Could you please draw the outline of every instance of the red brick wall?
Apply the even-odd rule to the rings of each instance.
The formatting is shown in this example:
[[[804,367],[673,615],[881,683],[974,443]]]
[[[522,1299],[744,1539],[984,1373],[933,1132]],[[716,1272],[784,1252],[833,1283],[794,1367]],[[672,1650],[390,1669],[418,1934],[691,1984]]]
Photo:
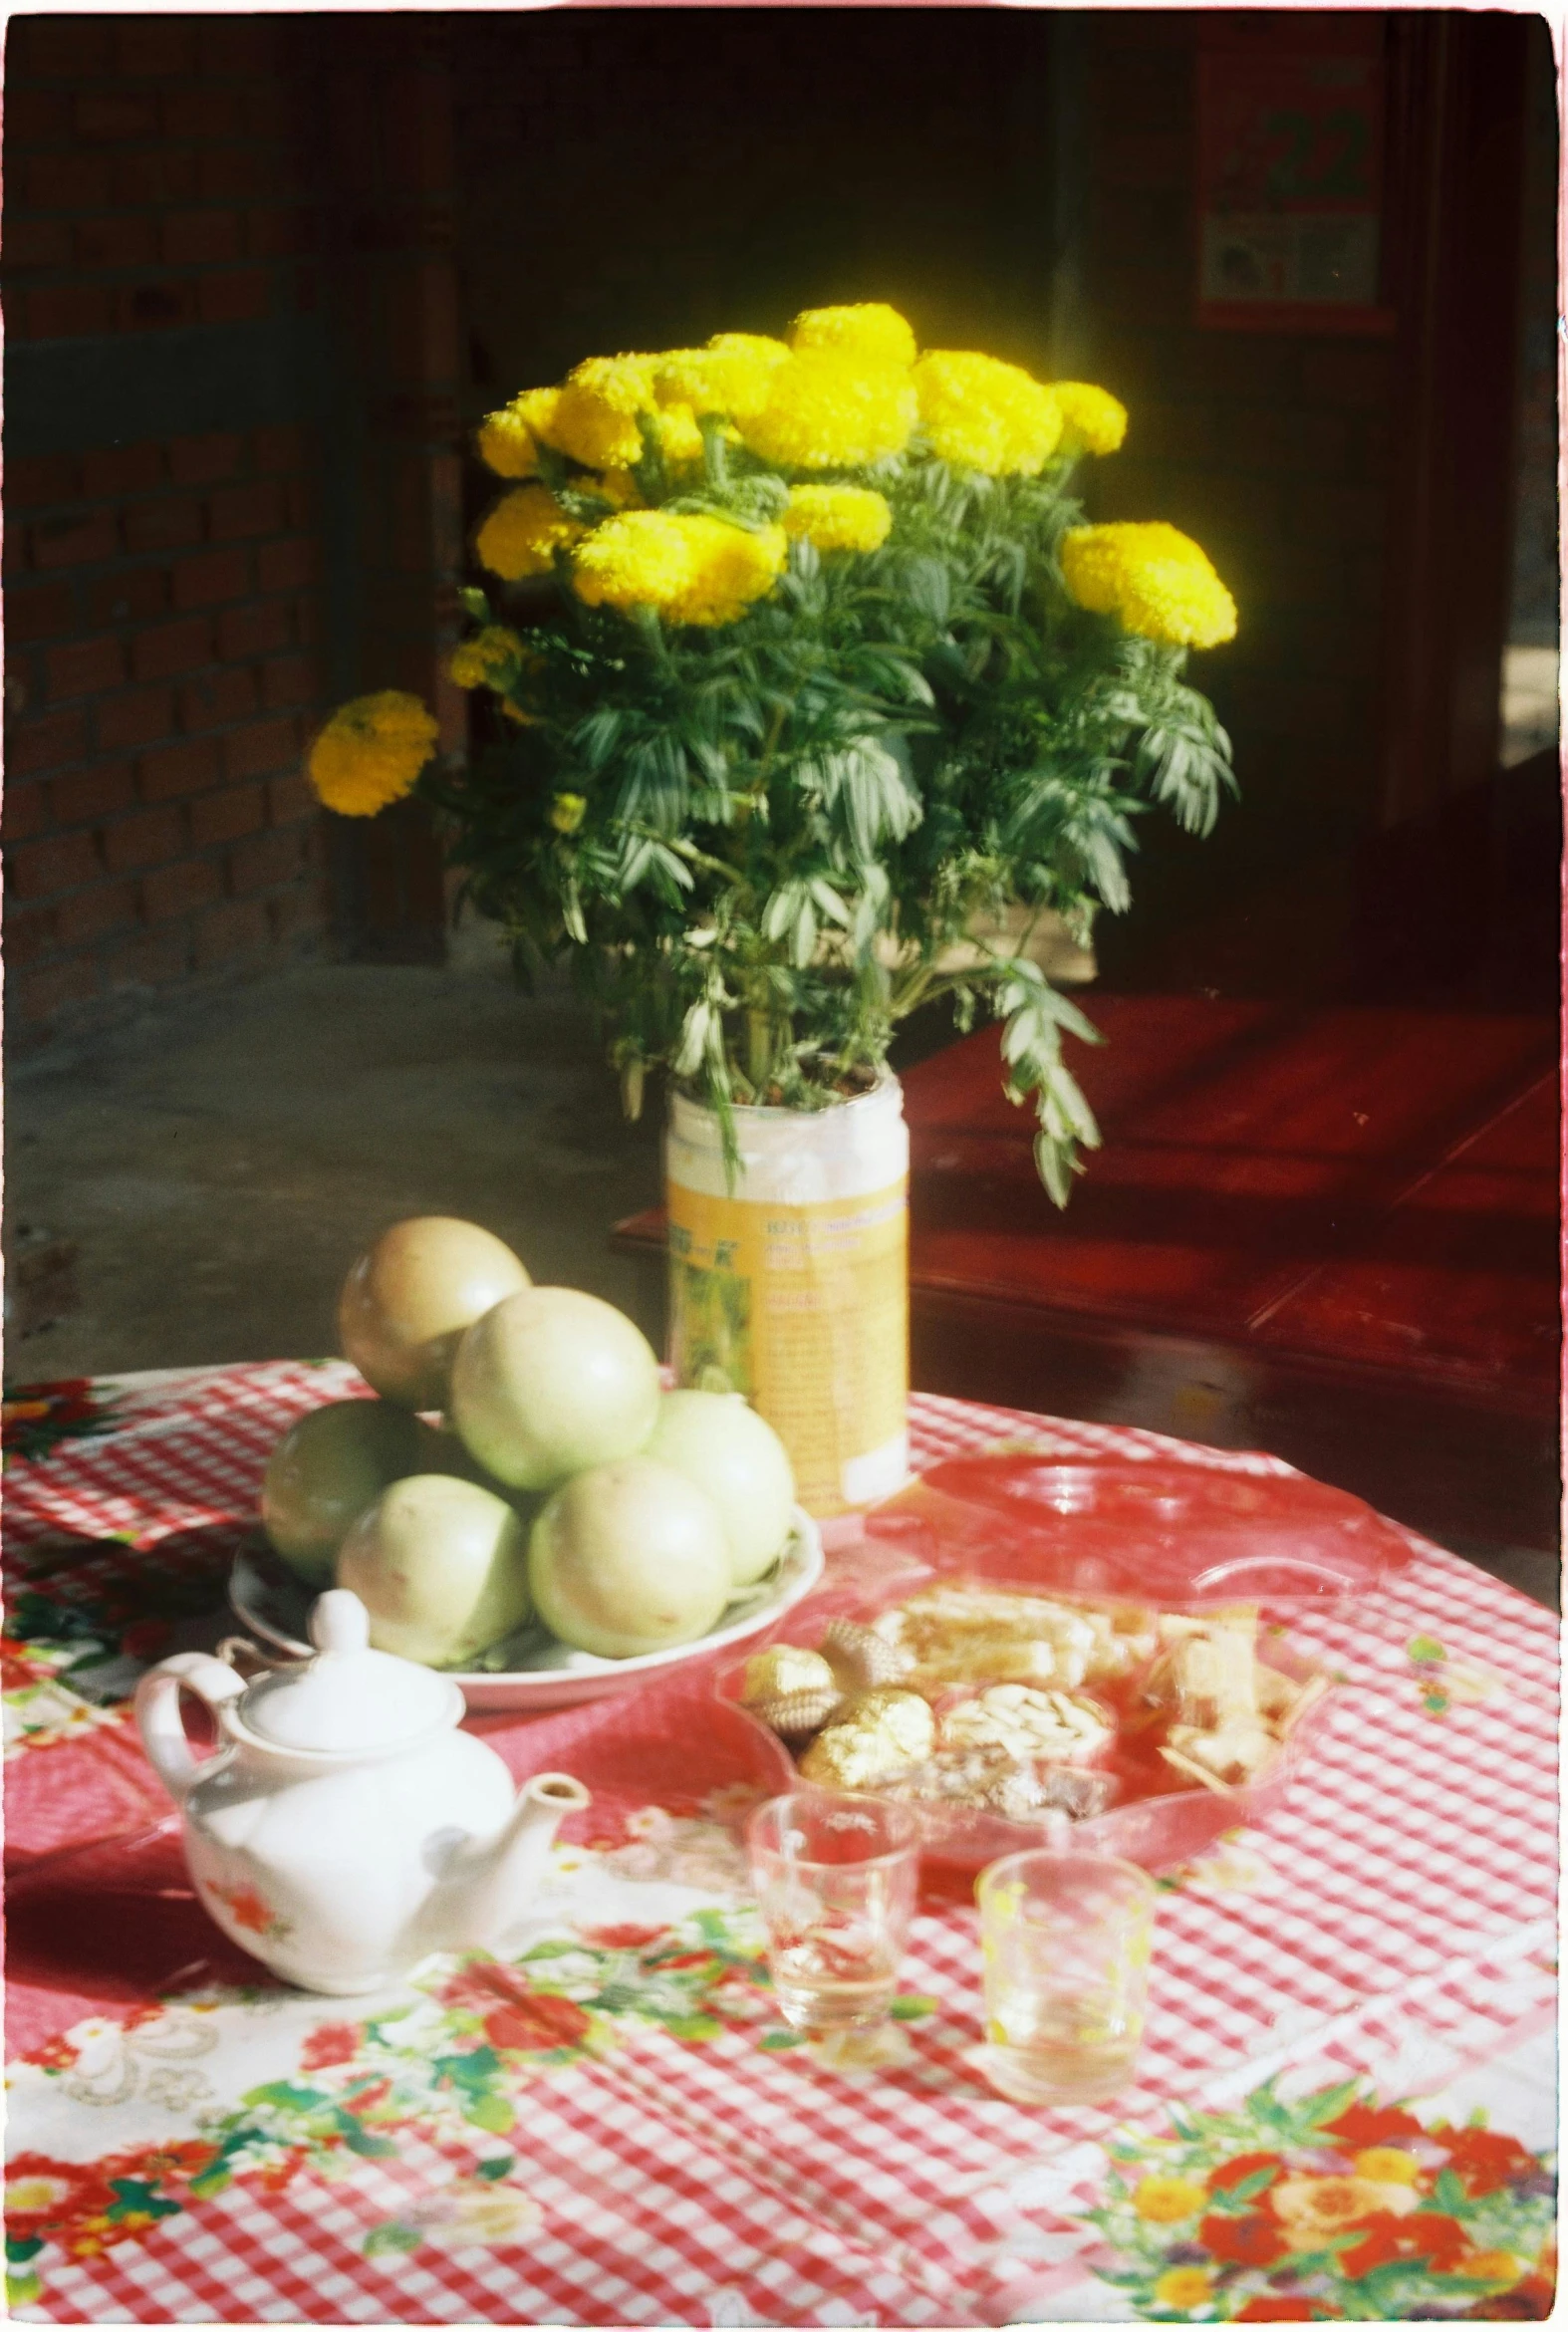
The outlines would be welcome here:
[[[325,925],[320,829],[299,767],[302,739],[321,702],[312,435],[289,422],[25,455],[8,462],[6,488],[6,949],[8,1021],[13,1038],[115,996],[312,945]],[[7,331],[11,344],[140,337],[173,328],[262,323],[310,305],[316,284],[301,258],[313,241],[277,28],[265,19],[33,18],[12,21],[6,55],[4,247]]]

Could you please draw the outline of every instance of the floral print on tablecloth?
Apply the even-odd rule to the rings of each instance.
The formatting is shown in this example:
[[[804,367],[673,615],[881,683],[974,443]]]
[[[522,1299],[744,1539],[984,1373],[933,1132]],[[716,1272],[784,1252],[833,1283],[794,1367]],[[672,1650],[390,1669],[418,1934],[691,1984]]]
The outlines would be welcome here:
[[[1170,2111],[1170,2134],[1113,2143],[1102,2203],[1087,2214],[1105,2238],[1113,2263],[1096,2265],[1101,2279],[1124,2292],[1138,2316],[1155,2321],[1363,2321],[1546,2317],[1555,2288],[1555,2182],[1551,2160],[1477,2120],[1463,2127],[1421,2119],[1404,2105],[1381,2102],[1356,2078],[1288,2103],[1269,2080],[1230,2112]]]
[[[138,2242],[169,2217],[194,2209],[238,2180],[276,2192],[307,2171],[330,2179],[353,2175],[356,2163],[392,2158],[414,2137],[441,2153],[452,2173],[401,2215],[371,2227],[362,2246],[368,2259],[420,2248],[522,2240],[540,2213],[514,2177],[524,2175],[508,2143],[519,2129],[529,2087],[587,2059],[605,2060],[653,2030],[697,2046],[736,2031],[765,2052],[801,2049],[835,2072],[884,2071],[905,2058],[904,2027],[931,2011],[931,1999],[909,1993],[894,2001],[892,2028],[848,2051],[817,2047],[783,2024],[774,2007],[756,1914],[747,1906],[703,1906],[669,1922],[621,1920],[542,1936],[511,1960],[473,1951],[431,1959],[395,1998],[367,2017],[324,2012],[310,2025],[282,2076],[249,2087],[227,2107],[216,2100],[211,2059],[219,2051],[218,2009],[238,2007],[262,2016],[299,1997],[264,1988],[151,2004],[122,2020],[92,2019],[22,2060],[80,2104],[122,2108],[132,2099],[196,2109],[193,2135],[116,2149],[88,2162],[67,2162],[38,2149],[14,2154],[6,2172],[7,2289],[13,2307],[42,2299],[53,2262],[89,2260],[118,2245]],[[710,1831],[708,1862],[717,1869],[725,1841],[714,1823],[679,1823],[653,1807],[623,1849],[590,1859],[614,1879],[649,1846],[660,1854],[663,1880],[690,1876],[696,1832]]]
[[[143,1668],[179,1647],[181,1629],[221,1615],[224,1581],[243,1527],[139,1546],[128,1535],[85,1541],[40,1542],[7,1550],[4,1633],[0,1638],[0,1687],[6,1754],[41,1748],[105,1722],[120,1722]]]
[[[4,1394],[0,1442],[6,1468],[18,1459],[38,1461],[47,1457],[61,1442],[114,1430],[117,1407],[110,1390],[91,1378],[74,1378],[8,1388]]]

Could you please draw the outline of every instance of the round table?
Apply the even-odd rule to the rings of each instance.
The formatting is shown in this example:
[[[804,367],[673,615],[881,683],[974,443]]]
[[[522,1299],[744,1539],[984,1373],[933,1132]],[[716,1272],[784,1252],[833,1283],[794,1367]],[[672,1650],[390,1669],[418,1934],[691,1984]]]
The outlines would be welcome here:
[[[24,2320],[790,2325],[1545,2315],[1551,2302],[1557,1646],[1552,1616],[1457,1558],[1420,1540],[1410,1569],[1351,1608],[1302,1618],[1292,1637],[1341,1686],[1285,1813],[1163,1880],[1150,2027],[1136,2085],[1111,2107],[1026,2111],[983,2081],[975,1914],[959,1904],[920,1912],[893,2021],[870,2041],[837,2050],[799,2042],[773,2011],[731,1826],[740,1782],[702,1738],[700,1693],[680,1684],[485,1733],[512,1765],[593,1768],[598,1815],[561,1849],[536,1921],[508,1958],[444,1955],[376,2000],[332,2003],[280,1987],[216,1934],[188,1889],[174,1817],[129,1725],[127,1696],[146,1662],[225,1633],[221,1584],[273,1441],[306,1409],[364,1389],[346,1364],[282,1362],[29,1389],[7,1402],[8,2229],[12,2308]],[[1278,1460],[919,1395],[910,1411],[915,1464],[1023,1435],[1052,1450],[1271,1471]]]

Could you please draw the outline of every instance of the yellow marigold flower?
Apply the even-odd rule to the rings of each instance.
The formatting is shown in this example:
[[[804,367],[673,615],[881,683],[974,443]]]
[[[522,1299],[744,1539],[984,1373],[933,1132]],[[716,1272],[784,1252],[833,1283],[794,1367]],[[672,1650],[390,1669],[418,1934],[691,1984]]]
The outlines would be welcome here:
[[[1398,2148],[1376,2147],[1360,2151],[1354,2156],[1352,2167],[1358,2177],[1377,2183],[1416,2186],[1421,2178],[1421,2168],[1412,2155]]]
[[[770,372],[789,357],[790,351],[786,343],[766,335],[732,332],[723,332],[711,336],[706,346],[708,352],[734,360],[739,360]]]
[[[476,551],[485,568],[509,581],[550,572],[556,551],[570,547],[586,531],[542,484],[521,486],[503,497],[491,511],[475,537]]]
[[[692,552],[680,516],[658,510],[625,512],[609,519],[578,545],[573,558],[574,587],[581,598],[590,606],[607,605],[629,614],[643,608],[664,611],[692,581]]]
[[[640,458],[643,447],[642,433],[636,420],[620,413],[587,389],[568,387],[563,392],[553,431],[560,450],[592,469],[630,465]]]
[[[1068,530],[1061,547],[1062,571],[1070,596],[1088,611],[1115,615],[1127,631],[1163,644],[1209,648],[1234,638],[1238,616],[1234,601],[1198,544],[1164,522],[1114,524]]]
[[[783,528],[771,525],[754,532],[715,518],[692,514],[678,518],[690,551],[691,565],[690,579],[667,605],[667,617],[672,622],[714,627],[734,622],[757,600],[769,591],[784,567],[788,542]]]
[[[1064,418],[1054,392],[1019,368],[973,352],[928,352],[914,368],[920,417],[935,453],[949,464],[991,475],[1035,475],[1058,446]]]
[[[882,364],[909,367],[916,361],[916,343],[913,329],[902,315],[885,303],[868,303],[826,307],[805,311],[795,318],[789,330],[790,345],[797,350],[829,350]]]
[[[639,459],[643,444],[637,416],[654,406],[654,376],[658,359],[646,355],[624,354],[616,357],[587,359],[572,370],[562,388],[550,424],[550,443],[594,470],[630,465]]]
[[[518,635],[506,626],[488,626],[454,650],[448,665],[449,676],[464,689],[483,685],[508,667],[531,659]]]
[[[390,689],[353,700],[335,711],[312,745],[306,765],[312,785],[325,806],[345,816],[371,816],[409,792],[433,751],[439,731],[433,717],[417,696]]]
[[[1051,387],[1060,409],[1067,434],[1092,455],[1106,455],[1119,449],[1125,438],[1128,422],[1128,410],[1115,396],[1094,385],[1060,381]]]
[[[650,427],[667,464],[679,468],[701,463],[704,453],[702,434],[693,408],[687,403],[668,405],[651,416]]]
[[[763,459],[785,467],[812,469],[858,466],[904,449],[917,417],[915,394],[907,371],[822,350],[808,350],[793,355],[772,372],[767,404],[740,424],[743,441]]]
[[[586,359],[571,370],[567,377],[566,389],[579,388],[598,397],[613,410],[630,416],[652,407],[654,400],[653,386],[659,358],[649,354],[622,354],[614,357]]]
[[[561,390],[549,388],[522,391],[499,410],[486,416],[477,433],[476,444],[481,458],[500,476],[526,479],[537,471],[537,450],[540,443],[554,444],[551,431]]]
[[[785,344],[755,335],[727,334],[715,336],[704,348],[671,351],[660,359],[655,384],[661,404],[688,406],[694,414],[717,413],[744,418],[760,410],[766,401],[771,375],[790,353]]]
[[[1189,2180],[1165,2174],[1153,2174],[1142,2178],[1134,2192],[1132,2205],[1139,2216],[1154,2223],[1174,2224],[1193,2215],[1205,2206],[1206,2189]]]
[[[562,392],[560,387],[544,387],[521,391],[510,400],[508,409],[515,411],[537,438],[546,443],[552,442],[551,433]]]
[[[635,477],[629,469],[616,467],[578,481],[583,489],[597,494],[618,510],[640,506],[642,499]]]
[[[772,527],[753,532],[710,517],[657,510],[625,513],[605,522],[580,546],[574,557],[574,582],[579,595],[590,605],[610,605],[628,614],[651,608],[671,622],[715,626],[735,621],[753,601],[765,594],[783,568],[788,544],[782,528]]]
[[[893,523],[891,506],[879,492],[853,486],[827,484],[792,487],[782,523],[790,536],[808,540],[821,552],[871,552],[882,546]]]
[[[549,822],[555,830],[563,835],[575,834],[581,827],[587,810],[586,797],[571,793],[562,793],[555,796],[549,815]]]
[[[1182,2311],[1189,2311],[1206,2303],[1213,2293],[1213,2283],[1207,2272],[1194,2266],[1180,2266],[1166,2270],[1158,2279],[1154,2288],[1155,2299],[1162,2306]]]
[[[480,457],[496,475],[520,480],[534,475],[538,466],[538,448],[533,432],[514,407],[504,407],[485,416],[476,433],[476,448]]]

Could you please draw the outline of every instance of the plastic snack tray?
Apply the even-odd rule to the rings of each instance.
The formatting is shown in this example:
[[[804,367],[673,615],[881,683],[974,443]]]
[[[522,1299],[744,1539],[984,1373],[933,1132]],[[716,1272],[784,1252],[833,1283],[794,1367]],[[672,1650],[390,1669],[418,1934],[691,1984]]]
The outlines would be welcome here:
[[[1364,1594],[1414,1559],[1405,1535],[1360,1501],[1304,1476],[1243,1473],[1162,1461],[1055,1459],[1008,1451],[946,1460],[867,1516],[863,1539],[831,1558],[822,1586],[747,1650],[778,1643],[815,1647],[828,1621],[841,1616],[864,1622],[939,1579],[1087,1604],[1137,1605],[1194,1615],[1244,1604],[1258,1605],[1266,1664],[1304,1683],[1317,1673],[1287,1641],[1291,1616]],[[1306,1710],[1265,1775],[1245,1787],[1169,1786],[1169,1768],[1119,1741],[1109,1760],[1124,1793],[1105,1813],[1072,1824],[1060,1813],[1021,1823],[978,1808],[923,1808],[927,1877],[966,1885],[970,1874],[1004,1854],[1054,1841],[1119,1856],[1158,1872],[1188,1860],[1228,1830],[1262,1822],[1282,1807],[1332,1712],[1332,1689]],[[737,1660],[717,1673],[716,1690],[738,1704],[746,1663]],[[757,1718],[747,1717],[777,1747],[777,1738]]]

